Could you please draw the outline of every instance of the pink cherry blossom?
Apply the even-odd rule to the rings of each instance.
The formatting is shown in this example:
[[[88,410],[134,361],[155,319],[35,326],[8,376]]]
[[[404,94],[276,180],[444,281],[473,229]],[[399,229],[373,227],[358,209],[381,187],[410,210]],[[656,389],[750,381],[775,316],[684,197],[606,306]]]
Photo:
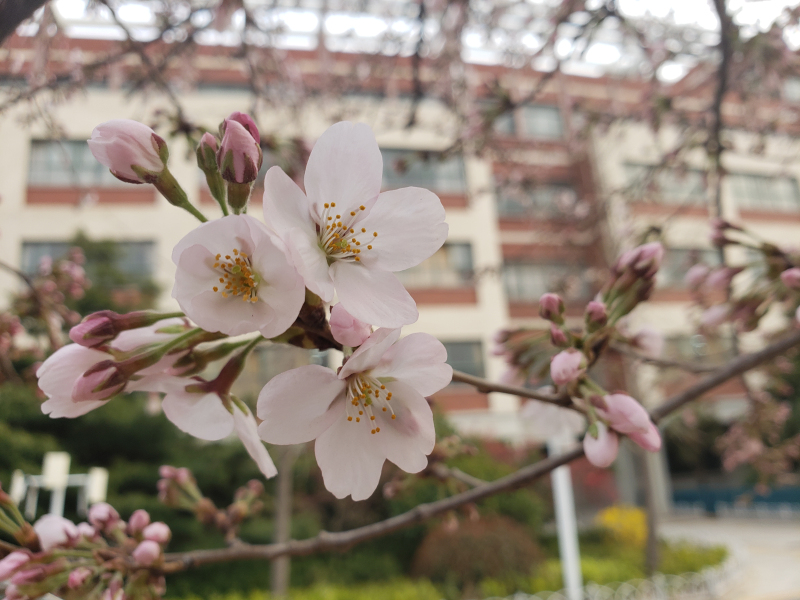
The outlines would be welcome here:
[[[607,422],[609,427],[619,433],[627,436],[644,449],[655,452],[661,449],[661,437],[657,428],[653,423],[644,407],[633,398],[625,394],[609,394],[603,397],[604,407],[597,407],[597,414]]]
[[[701,286],[708,276],[710,272],[709,266],[700,263],[694,265],[688,269],[684,278],[686,285],[691,289],[697,289]]]
[[[280,168],[272,167],[266,174],[263,206],[265,222],[283,239],[308,289],[327,302],[332,301],[335,292],[344,308],[354,317],[363,322],[382,327],[396,327],[416,321],[418,314],[414,301],[393,273],[413,267],[432,255],[443,245],[448,233],[444,208],[436,195],[427,190],[410,187],[381,193],[382,157],[371,128],[363,124],[341,122],[330,127],[317,141],[311,153],[305,173],[305,194]]]
[[[163,380],[163,389],[166,393],[162,405],[165,416],[183,431],[197,438],[212,441],[224,439],[235,431],[248,453],[255,462],[264,476],[270,478],[277,474],[274,464],[258,435],[257,424],[252,412],[243,413],[243,406],[229,399],[225,401],[214,391],[195,391],[195,381],[173,377]]]
[[[559,295],[552,293],[546,293],[539,299],[539,313],[542,318],[548,320],[560,319],[564,312],[565,308],[564,302]]]
[[[146,566],[151,566],[161,557],[161,547],[157,542],[150,540],[144,540],[132,551],[132,556],[139,565]]]
[[[377,487],[385,459],[389,460],[405,471],[415,473],[424,469],[435,442],[435,434],[431,410],[425,398],[447,385],[452,377],[452,368],[446,364],[446,351],[440,342],[428,334],[417,333],[398,340],[400,330],[382,328],[374,332],[347,360],[338,373],[318,365],[297,368],[276,376],[261,390],[258,402],[258,415],[263,420],[258,431],[266,442],[280,444],[298,444],[316,439],[315,450],[326,488],[339,499],[351,495],[354,500],[367,499]]]
[[[136,121],[125,119],[118,119],[99,124],[93,131],[88,144],[93,155],[100,163],[109,168],[116,177],[132,183],[145,183],[133,170],[133,165],[159,174],[165,167],[159,152],[167,144],[154,131],[145,125]]]
[[[33,526],[36,533],[39,539],[42,550],[47,551],[58,546],[67,546],[76,540],[79,536],[77,528],[72,522],[62,517],[52,514],[48,514],[40,518]]]
[[[88,512],[88,519],[91,524],[96,530],[105,531],[111,531],[121,520],[119,514],[111,505],[105,502],[99,502],[92,505]]]
[[[619,441],[619,437],[617,433],[608,429],[604,423],[598,421],[596,424],[598,436],[595,438],[588,431],[583,440],[583,445],[586,456],[590,463],[598,467],[604,468],[610,466],[614,461],[618,453]]]
[[[150,515],[145,509],[137,509],[130,517],[128,523],[128,530],[131,535],[137,535],[143,532],[143,531],[150,523]]]
[[[172,536],[171,531],[168,525],[162,522],[155,522],[146,526],[143,531],[143,538],[149,540],[162,544],[168,543]]]
[[[781,280],[784,284],[787,287],[795,290],[800,289],[800,268],[796,267],[792,267],[783,271],[780,276]]]
[[[67,586],[71,589],[76,589],[82,587],[85,583],[92,575],[92,570],[86,567],[78,567],[71,572],[68,578]]]
[[[16,572],[20,567],[27,563],[30,559],[30,554],[23,552],[15,551],[0,560],[0,581],[4,581],[10,578],[12,574]]]
[[[257,143],[261,142],[260,133],[253,119],[248,114],[237,111],[234,111],[225,121],[235,121],[244,126]]]
[[[238,183],[250,183],[256,179],[263,160],[262,152],[258,143],[245,126],[236,120],[226,119],[224,126],[224,134],[217,155],[217,161],[220,173],[225,180]]]
[[[701,325],[708,327],[717,327],[726,321],[730,316],[730,310],[728,306],[724,304],[715,305],[708,308],[701,314],[700,321]]]
[[[90,393],[93,388],[91,381],[85,381],[84,374],[99,365],[113,359],[111,354],[92,348],[87,348],[74,343],[61,348],[45,360],[37,371],[38,383],[41,390],[49,397],[42,405],[42,412],[54,418],[75,418],[103,405],[111,398],[107,395]],[[127,352],[156,343],[165,343],[180,334],[175,332],[161,333],[186,324],[182,319],[165,319],[151,326],[122,332],[110,344],[114,349]],[[182,354],[176,353],[167,355],[157,363],[138,372],[136,376],[116,391],[158,391],[157,376],[168,369]]]
[[[351,316],[341,304],[336,304],[331,310],[330,324],[331,332],[335,340],[346,346],[356,347],[362,344],[371,334],[371,329],[370,325],[362,322]]]
[[[303,281],[267,229],[254,218],[246,215],[231,215],[201,225],[184,237],[175,247],[172,258],[178,269],[172,294],[189,318],[208,331],[237,335],[258,331],[267,338],[275,337],[290,327],[298,315],[305,298]]]
[[[565,350],[554,356],[551,360],[550,372],[551,378],[556,385],[565,385],[578,379],[585,372],[586,362],[584,355],[580,352],[575,350]]]

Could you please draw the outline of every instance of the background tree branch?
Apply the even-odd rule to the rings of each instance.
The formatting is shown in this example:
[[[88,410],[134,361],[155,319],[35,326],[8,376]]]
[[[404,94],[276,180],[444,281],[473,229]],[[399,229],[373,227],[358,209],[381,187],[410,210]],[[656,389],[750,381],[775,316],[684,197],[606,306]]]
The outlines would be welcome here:
[[[11,35],[22,22],[29,18],[41,7],[45,4],[46,0],[0,0],[0,46]]]

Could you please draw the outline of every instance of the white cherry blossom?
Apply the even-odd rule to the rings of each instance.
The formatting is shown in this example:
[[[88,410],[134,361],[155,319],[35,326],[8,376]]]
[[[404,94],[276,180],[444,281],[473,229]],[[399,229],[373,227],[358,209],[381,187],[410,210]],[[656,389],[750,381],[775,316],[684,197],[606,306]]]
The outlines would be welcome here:
[[[300,367],[276,376],[260,392],[257,411],[263,421],[259,427],[260,438],[274,444],[298,444],[316,439],[315,453],[327,489],[339,499],[351,495],[354,501],[370,497],[377,487],[384,461],[389,460],[405,471],[415,473],[424,469],[435,442],[432,412],[425,398],[447,385],[452,377],[452,368],[445,363],[446,351],[440,342],[428,334],[416,333],[399,340],[400,330],[382,328],[373,333],[348,359],[338,373],[318,365]]]
[[[302,280],[294,267],[290,265],[283,251],[264,225],[252,217],[245,215],[231,215],[200,225],[184,237],[175,247],[172,257],[177,269],[172,295],[187,315],[202,328],[208,331],[237,335],[258,331],[267,338],[275,337],[290,327],[296,318],[304,301],[305,291]]]
[[[414,301],[393,273],[415,266],[430,256],[443,245],[448,233],[444,209],[438,197],[430,191],[412,187],[381,193],[383,162],[375,137],[367,125],[342,122],[331,126],[317,141],[311,153],[305,173],[305,193],[278,167],[271,168],[266,175],[263,207],[265,222],[284,241],[307,288],[329,303],[336,293],[342,306],[356,319],[379,327],[397,327],[416,321],[418,314]]]

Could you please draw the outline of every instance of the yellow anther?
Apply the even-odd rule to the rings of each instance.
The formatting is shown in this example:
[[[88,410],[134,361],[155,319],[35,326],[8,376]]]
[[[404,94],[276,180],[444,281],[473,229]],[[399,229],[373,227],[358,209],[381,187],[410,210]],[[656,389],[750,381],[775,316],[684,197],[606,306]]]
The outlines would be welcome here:
[[[368,245],[367,248],[371,250],[373,247],[372,245]]]
[[[219,282],[222,283],[224,283],[224,278],[219,278]]]
[[[380,432],[380,427],[377,427],[376,430],[376,432]]]
[[[385,408],[384,406],[382,409],[383,412],[386,412],[387,410],[386,406]]]
[[[367,232],[366,231],[366,228],[363,228],[362,226],[361,231],[363,233]]]
[[[374,416],[370,416],[370,420],[375,420],[375,416],[373,415]]]
[[[330,207],[329,203],[325,203],[324,206],[324,208],[328,208]]]
[[[348,416],[347,420],[350,421],[354,420],[353,419],[353,417],[352,416]]]
[[[391,418],[394,420],[395,418],[396,420],[396,416],[394,413]]]
[[[328,215],[327,220],[331,221],[333,218],[329,216]]]
[[[356,214],[356,212],[355,211],[351,211],[351,216],[355,216]]]
[[[363,411],[359,411],[359,415],[363,415]]]
[[[374,428],[372,431],[371,429],[371,434],[375,434],[376,432],[376,431]]]
[[[227,260],[231,260],[231,256],[230,255],[226,255],[225,257]]]
[[[359,207],[361,211],[364,211],[365,210],[365,206],[363,205],[362,205]]]
[[[218,292],[218,288],[219,287],[215,286],[212,288],[214,292]]]
[[[219,267],[219,263],[218,262],[214,264],[213,267],[214,268],[215,268]]]
[[[377,232],[373,232],[373,236],[376,237],[378,236],[378,233]]]
[[[215,260],[219,260],[221,256],[221,254],[216,254],[215,259]]]
[[[222,297],[227,298],[228,296],[228,294],[227,293],[223,291],[222,293]]]
[[[381,389],[383,390],[386,389],[385,385],[381,385],[380,388]]]
[[[360,259],[357,255],[355,258],[355,261],[360,261]]]
[[[233,253],[238,256],[239,254],[239,253],[238,249],[233,249]]]
[[[360,422],[360,418],[357,417],[356,420],[356,422]]]
[[[333,201],[331,204],[331,207],[335,207],[336,205]]]

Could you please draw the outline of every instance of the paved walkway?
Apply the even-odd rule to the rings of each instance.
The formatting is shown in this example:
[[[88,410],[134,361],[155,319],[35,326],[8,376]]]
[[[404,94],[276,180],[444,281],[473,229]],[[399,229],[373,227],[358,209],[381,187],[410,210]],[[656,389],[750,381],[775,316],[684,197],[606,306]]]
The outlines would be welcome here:
[[[669,539],[685,539],[693,542],[724,545],[729,548],[738,566],[737,574],[733,578],[727,591],[723,596],[724,600],[800,600],[800,519],[692,518],[673,518],[659,524],[661,535]]]

